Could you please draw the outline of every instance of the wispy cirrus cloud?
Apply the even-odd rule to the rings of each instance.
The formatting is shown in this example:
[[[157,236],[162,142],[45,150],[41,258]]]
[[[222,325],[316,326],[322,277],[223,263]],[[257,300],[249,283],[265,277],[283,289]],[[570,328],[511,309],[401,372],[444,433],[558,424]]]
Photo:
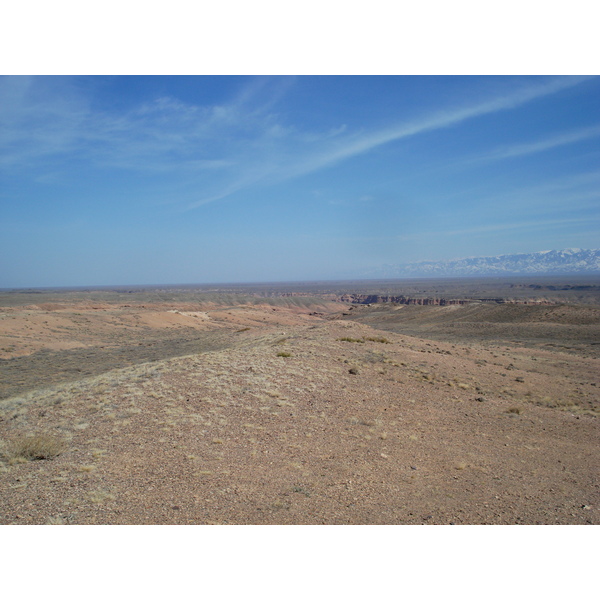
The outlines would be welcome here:
[[[424,133],[457,125],[468,120],[506,110],[510,110],[528,102],[562,91],[586,81],[589,77],[560,77],[541,84],[525,86],[501,96],[463,107],[438,112],[407,123],[403,123],[373,131],[349,132],[344,125],[332,140],[328,140],[327,136],[315,137],[314,143],[308,147],[299,148],[292,156],[290,160],[268,162],[270,167],[264,168],[259,176],[252,183],[262,181],[281,182],[320,170],[368,152],[380,146]],[[229,193],[225,192],[221,195],[205,198],[188,205],[190,210],[208,202],[225,197]],[[244,187],[240,186],[236,191]]]
[[[475,158],[470,162],[489,161],[507,159],[543,152],[562,146],[572,144],[594,138],[600,136],[600,125],[597,125],[563,133],[537,141],[498,148],[487,155]]]
[[[183,174],[189,190],[202,190],[191,203],[187,194],[186,210],[223,199],[237,192],[257,186],[275,184],[315,172],[369,152],[380,146],[424,133],[455,126],[479,117],[513,109],[526,103],[574,87],[589,78],[582,77],[561,77],[546,79],[539,83],[525,83],[494,97],[438,111],[407,122],[396,123],[382,128],[357,130],[340,123],[331,123],[321,131],[309,131],[290,122],[277,111],[278,104],[295,85],[295,78],[256,78],[248,80],[236,96],[221,104],[199,105],[168,97],[160,97],[140,105],[121,110],[96,107],[89,96],[67,78],[0,78],[0,166],[15,168],[44,164],[48,172],[68,168],[68,156],[95,167]],[[511,152],[535,151],[526,147]]]
[[[433,114],[407,123],[403,123],[366,133],[350,134],[338,140],[335,145],[322,152],[307,156],[304,161],[284,169],[280,173],[280,177],[289,178],[312,172],[364,153],[382,145],[424,133],[457,125],[468,120],[502,111],[509,110],[536,99],[556,93],[579,84],[588,79],[588,77],[570,77],[566,78],[557,78],[543,84],[526,86],[504,95],[467,106],[437,112]]]
[[[282,135],[282,126],[269,111],[293,82],[285,80],[281,83],[259,78],[243,88],[241,92],[226,104],[194,105],[169,97],[161,97],[124,110],[99,109],[93,106],[92,99],[69,78],[3,77],[0,81],[0,166],[22,167],[29,168],[34,162],[62,160],[70,153],[92,165],[116,167],[123,169],[200,170],[233,167],[251,146],[263,146],[271,139]]]

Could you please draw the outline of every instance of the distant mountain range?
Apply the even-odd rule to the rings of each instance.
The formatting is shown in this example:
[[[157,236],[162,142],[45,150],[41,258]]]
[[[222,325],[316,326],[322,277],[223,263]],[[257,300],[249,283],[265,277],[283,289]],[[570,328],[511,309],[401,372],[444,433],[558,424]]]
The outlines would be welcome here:
[[[471,276],[538,275],[592,274],[596,273],[600,274],[600,249],[587,249],[572,248],[561,250],[553,250],[522,254],[513,254],[490,257],[480,257],[459,259],[447,261],[433,261],[396,265],[385,265],[369,275],[379,278],[412,277],[448,277]]]

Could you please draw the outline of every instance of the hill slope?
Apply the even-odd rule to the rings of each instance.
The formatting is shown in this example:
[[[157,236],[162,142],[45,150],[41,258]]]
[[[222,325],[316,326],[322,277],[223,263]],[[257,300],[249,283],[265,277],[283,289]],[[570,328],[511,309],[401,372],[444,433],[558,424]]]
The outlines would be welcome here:
[[[131,524],[354,524],[543,523],[600,524],[600,497],[595,480],[600,462],[597,417],[600,381],[594,360],[549,350],[443,342],[378,331],[365,324],[285,313],[277,323],[255,321],[244,329],[232,322],[250,308],[224,314],[236,328],[235,341],[227,348],[118,369],[97,376],[27,393],[0,402],[0,491],[0,523]],[[19,453],[19,442],[42,434],[63,438],[64,448],[54,459],[25,461]],[[265,306],[265,316],[277,313]]]

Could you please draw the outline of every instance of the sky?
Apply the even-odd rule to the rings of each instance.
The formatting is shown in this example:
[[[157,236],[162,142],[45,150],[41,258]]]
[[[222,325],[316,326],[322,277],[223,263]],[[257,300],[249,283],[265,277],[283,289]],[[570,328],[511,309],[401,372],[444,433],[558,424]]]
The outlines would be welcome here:
[[[0,288],[34,287],[290,281],[368,278],[382,265],[571,248],[600,247],[600,78],[581,76],[92,76],[2,76],[0,85]]]

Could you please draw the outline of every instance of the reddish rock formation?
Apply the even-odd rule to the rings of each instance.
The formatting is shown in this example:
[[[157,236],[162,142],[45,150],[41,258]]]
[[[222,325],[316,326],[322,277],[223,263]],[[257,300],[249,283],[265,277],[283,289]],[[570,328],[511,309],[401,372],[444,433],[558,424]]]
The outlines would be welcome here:
[[[338,298],[339,301],[355,304],[367,304],[390,303],[410,305],[434,305],[441,306],[459,304],[466,304],[473,301],[467,300],[436,298],[413,298],[402,296],[378,295],[346,294]]]
[[[502,298],[455,299],[437,298],[414,298],[402,296],[355,294],[345,294],[338,297],[337,301],[355,304],[368,304],[391,303],[407,305],[425,305],[438,306],[463,305],[477,302],[502,304],[506,303],[515,304],[542,304],[549,305],[555,303],[550,301],[529,299],[523,300],[517,300]]]

